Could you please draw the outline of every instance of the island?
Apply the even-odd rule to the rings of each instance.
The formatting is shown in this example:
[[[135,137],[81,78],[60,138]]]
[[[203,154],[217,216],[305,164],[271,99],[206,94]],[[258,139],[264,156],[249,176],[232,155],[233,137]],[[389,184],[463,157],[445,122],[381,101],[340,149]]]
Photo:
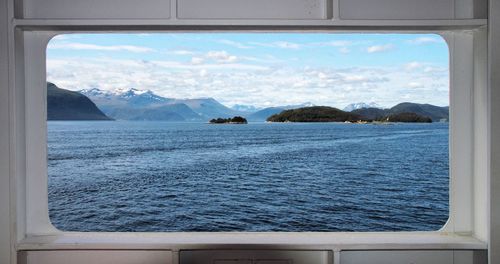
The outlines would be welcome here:
[[[246,119],[240,116],[236,116],[232,118],[215,118],[210,120],[209,123],[212,124],[246,124],[248,123]]]
[[[349,122],[366,121],[359,115],[348,112],[343,111],[336,108],[324,106],[314,106],[312,107],[306,107],[288,110],[283,111],[278,114],[274,114],[267,118],[267,122]]]
[[[413,123],[431,123],[433,122],[431,118],[426,116],[419,115],[415,113],[407,112],[402,112],[404,113],[392,114],[387,116],[377,121],[386,122],[394,122]]]
[[[433,122],[431,118],[411,112],[405,112],[401,113],[389,114],[376,118],[370,118],[354,112],[348,112],[340,110],[336,108],[325,106],[315,106],[311,107],[306,107],[282,111],[267,118],[267,122],[333,122],[356,123],[367,124],[365,123],[375,122],[379,123],[382,122],[429,123]]]

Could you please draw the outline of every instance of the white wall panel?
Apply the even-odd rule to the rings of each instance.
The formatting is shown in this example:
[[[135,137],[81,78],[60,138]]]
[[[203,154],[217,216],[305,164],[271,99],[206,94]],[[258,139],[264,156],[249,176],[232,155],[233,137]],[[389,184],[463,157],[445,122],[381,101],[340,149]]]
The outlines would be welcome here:
[[[453,251],[344,251],[340,253],[340,264],[411,264],[453,264]]]
[[[141,19],[166,19],[170,17],[170,0],[25,0],[23,6],[25,18],[36,19],[41,19],[45,18],[50,19]]]
[[[450,109],[449,114],[450,122],[449,126],[450,132],[449,138],[450,160],[450,207],[451,231],[463,234],[470,234],[473,230],[473,180],[471,176],[473,172],[474,149],[473,140],[474,131],[473,126],[474,122],[473,115],[473,98],[474,76],[474,38],[473,34],[466,34],[454,33],[448,39],[450,51]]]
[[[339,0],[340,18],[343,19],[452,19],[454,16],[454,0]]]
[[[426,251],[344,251],[340,253],[340,264],[486,264],[485,251],[432,251],[428,250]]]
[[[488,241],[488,235],[487,218],[488,214],[488,195],[487,191],[488,187],[488,130],[483,128],[488,127],[488,100],[487,77],[487,33],[486,29],[476,30],[474,37],[474,92],[473,96],[474,100],[474,123],[473,127],[474,141],[474,175],[473,184],[474,202],[473,206],[474,212],[474,216],[473,220],[474,226],[474,235],[483,241]]]
[[[0,0],[0,263],[10,263],[11,248],[10,201],[10,171],[9,132],[10,128],[9,123],[9,99],[8,72],[9,72],[8,65],[9,58],[8,53],[8,15],[7,0]]]
[[[169,251],[115,251],[111,250],[95,251],[79,251],[69,250],[67,251],[31,251],[25,252],[23,258],[26,264],[90,264],[88,263],[95,264],[172,264],[172,253]]]
[[[480,250],[476,251],[454,251],[454,264],[486,264],[488,263],[487,256],[487,251],[485,250]]]
[[[330,8],[326,0],[178,0],[177,5],[178,17],[185,19],[319,19],[326,18]]]
[[[332,253],[328,251],[298,251],[276,250],[196,250],[192,251],[188,250],[180,252],[180,264],[252,264],[250,263],[259,264],[327,264],[331,263]]]
[[[500,47],[500,1],[496,0],[489,0],[489,24],[488,28],[489,40],[488,47],[489,81],[489,96],[490,110],[488,118],[490,123],[489,133],[488,137],[489,141],[490,153],[489,162],[490,184],[488,192],[489,198],[489,209],[490,213],[489,218],[489,260],[491,264],[496,264],[500,263]]]

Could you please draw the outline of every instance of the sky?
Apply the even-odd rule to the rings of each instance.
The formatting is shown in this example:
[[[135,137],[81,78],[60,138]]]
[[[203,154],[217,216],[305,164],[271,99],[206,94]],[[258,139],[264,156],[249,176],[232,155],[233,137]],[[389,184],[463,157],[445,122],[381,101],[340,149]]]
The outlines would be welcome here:
[[[318,105],[324,105],[342,108],[351,103],[376,103],[383,107],[390,107],[401,102],[428,103],[441,106],[449,106],[449,53],[447,44],[439,35],[429,34],[353,34],[331,33],[174,33],[108,34],[69,34],[57,36],[50,41],[47,48],[47,80],[65,89],[76,90],[95,88],[110,90],[134,88],[141,90],[150,90],[159,95],[170,98],[201,98],[211,97],[230,107],[237,104],[260,107],[294,105],[308,102]]]

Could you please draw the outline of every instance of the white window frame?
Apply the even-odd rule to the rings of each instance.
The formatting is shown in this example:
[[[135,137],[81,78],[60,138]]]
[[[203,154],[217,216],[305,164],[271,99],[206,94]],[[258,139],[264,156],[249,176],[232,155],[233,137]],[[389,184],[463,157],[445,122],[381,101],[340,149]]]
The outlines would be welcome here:
[[[448,42],[450,57],[450,219],[441,230],[433,232],[330,232],[308,233],[295,232],[289,233],[270,232],[264,233],[191,233],[187,232],[131,233],[67,232],[56,230],[50,223],[48,213],[47,166],[46,77],[46,45],[54,35],[76,32],[98,33],[93,25],[78,26],[74,28],[55,25],[35,26],[27,22],[20,24],[15,36],[16,46],[15,55],[15,78],[11,93],[13,102],[11,124],[11,139],[15,154],[15,179],[10,186],[16,190],[17,250],[100,249],[160,249],[176,251],[183,249],[220,248],[267,248],[300,249],[326,249],[335,251],[362,249],[487,249],[487,175],[488,165],[486,160],[488,140],[484,135],[487,131],[487,101],[486,36],[484,24],[446,27],[433,26],[418,30],[411,26],[396,29],[384,26],[375,29],[367,25],[362,25],[348,32],[387,33],[438,33]],[[230,30],[284,31],[281,27],[270,22],[265,22],[272,26],[235,27]],[[286,30],[294,31],[339,32],[344,29],[318,30],[315,25],[295,25]],[[184,25],[156,26],[160,31],[199,30],[194,26]],[[103,25],[105,31],[130,32],[128,25],[115,28]],[[215,22],[210,30],[229,30]]]

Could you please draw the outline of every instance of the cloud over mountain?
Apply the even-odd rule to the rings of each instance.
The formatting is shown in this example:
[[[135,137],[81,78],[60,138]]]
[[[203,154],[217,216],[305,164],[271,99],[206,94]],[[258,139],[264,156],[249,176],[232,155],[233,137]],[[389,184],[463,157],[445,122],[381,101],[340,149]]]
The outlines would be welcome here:
[[[260,108],[282,105],[300,104],[305,101],[342,108],[353,102],[377,102],[386,108],[403,100],[441,105],[448,105],[449,91],[449,72],[446,56],[438,57],[447,46],[437,43],[433,45],[414,45],[411,41],[426,42],[439,40],[438,36],[428,34],[418,35],[391,34],[387,35],[369,34],[260,34],[215,34],[180,34],[114,35],[110,40],[104,35],[73,34],[68,37],[58,37],[49,43],[47,66],[47,79],[71,90],[97,88],[106,91],[122,88],[137,87],[167,98],[199,98],[214,97],[225,105],[251,105]]]

